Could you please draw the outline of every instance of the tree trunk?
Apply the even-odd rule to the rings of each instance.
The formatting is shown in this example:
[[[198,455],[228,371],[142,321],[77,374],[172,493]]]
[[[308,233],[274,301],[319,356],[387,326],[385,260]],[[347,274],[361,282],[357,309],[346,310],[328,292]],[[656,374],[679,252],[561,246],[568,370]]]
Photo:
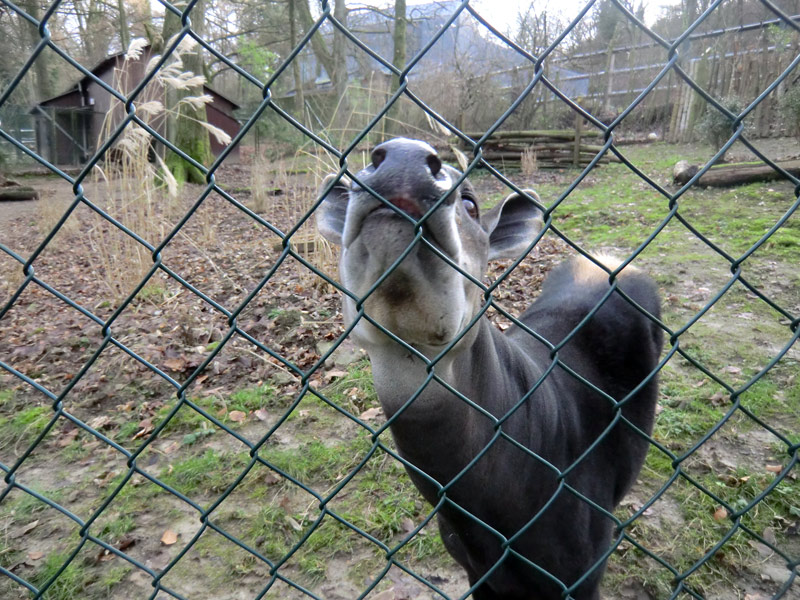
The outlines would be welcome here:
[[[343,115],[347,113],[346,100],[344,93],[347,83],[345,36],[336,28],[334,32],[333,52],[329,49],[322,35],[318,32],[312,36],[311,41],[312,50],[330,78],[339,103],[337,114],[334,119],[334,123],[344,122]],[[314,26],[315,21],[310,11],[307,0],[297,0],[296,6],[298,19],[306,31]],[[345,27],[347,19],[347,12],[345,0],[335,0],[333,16]]]
[[[406,13],[406,0],[395,0],[394,14],[393,51],[393,58],[392,65],[400,71],[405,67],[406,59],[407,22]],[[399,97],[387,114],[387,131],[390,135],[395,135],[399,132],[401,123],[400,115],[401,103]],[[391,83],[390,96],[394,94],[400,87],[400,77],[393,73]]]
[[[119,33],[122,52],[127,52],[130,42],[130,34],[124,0],[118,0],[118,15]]]
[[[175,90],[165,89],[165,99],[168,110],[178,110],[177,116],[171,117],[172,123],[167,125],[167,139],[195,161],[203,165],[209,165],[213,158],[211,151],[209,132],[199,123],[208,121],[205,106],[196,109],[185,103],[180,105],[180,100],[188,96],[198,96],[203,94],[202,85],[186,90]],[[204,173],[176,153],[169,151],[165,162],[178,182],[188,182],[202,184],[206,183]],[[189,71],[196,75],[204,72],[201,48],[198,44],[191,51],[183,53],[182,58],[184,70]],[[162,35],[165,45],[180,29],[180,17],[166,10]],[[204,28],[205,1],[201,0],[195,6],[190,16],[193,30],[201,36]]]
[[[300,61],[297,57],[292,63],[292,69],[295,87],[295,108],[296,116],[300,123],[305,125],[305,105],[302,75],[300,67]],[[297,13],[296,6],[298,2],[304,2],[307,0],[289,0],[289,8],[290,40],[291,47],[295,47],[298,41],[297,28]]]
[[[336,27],[334,31],[333,50],[334,68],[335,74],[332,78],[337,99],[337,111],[334,117],[334,126],[338,129],[342,129],[349,120],[349,104],[346,97],[348,79],[346,55],[345,35]],[[347,11],[345,0],[335,0],[334,9],[334,18],[345,27],[347,24]]]
[[[32,80],[31,94],[33,103],[40,102],[53,96],[53,83],[51,75],[52,71],[50,57],[52,54],[49,50],[45,50],[38,55],[33,65],[33,71],[35,76]],[[42,15],[38,3],[34,0],[20,0],[19,5],[24,10],[33,18],[40,20]],[[33,28],[30,24],[20,19],[21,26],[28,35],[29,39],[30,48],[31,52],[41,40],[37,30]]]

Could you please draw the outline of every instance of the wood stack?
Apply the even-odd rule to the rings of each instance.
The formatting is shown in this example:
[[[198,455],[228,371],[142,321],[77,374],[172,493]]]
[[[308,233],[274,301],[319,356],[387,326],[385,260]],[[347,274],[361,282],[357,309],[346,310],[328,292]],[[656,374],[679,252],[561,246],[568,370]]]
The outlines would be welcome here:
[[[482,146],[482,156],[494,166],[514,167],[521,168],[524,154],[537,168],[544,169],[574,167],[579,168],[586,167],[602,149],[602,133],[595,131],[582,131],[577,128],[569,130],[548,130],[502,131],[495,132]],[[471,159],[472,151],[462,141],[453,139],[453,144],[458,144],[459,149]],[[480,139],[484,134],[480,132],[465,132],[471,139]],[[607,163],[611,156],[607,153],[600,162]]]

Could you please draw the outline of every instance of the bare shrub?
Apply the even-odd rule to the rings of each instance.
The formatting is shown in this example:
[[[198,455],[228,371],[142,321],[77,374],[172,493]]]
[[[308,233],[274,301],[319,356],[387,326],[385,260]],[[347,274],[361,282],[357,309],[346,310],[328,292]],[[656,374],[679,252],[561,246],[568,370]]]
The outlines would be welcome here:
[[[104,165],[95,167],[93,177],[99,197],[105,198],[104,210],[145,241],[155,246],[162,240],[173,217],[179,208],[178,184],[154,145],[154,137],[137,123],[129,122],[121,135],[106,152]],[[153,263],[150,249],[110,223],[94,221],[85,238],[100,268],[99,272],[116,299],[124,298],[146,275]],[[204,77],[185,70],[181,57],[195,42],[186,37],[167,63],[157,72],[135,101],[136,115],[148,126],[155,130],[163,129],[163,124],[168,117],[176,117],[181,104],[202,105],[213,101],[209,95],[183,97],[174,108],[165,106],[164,101],[168,90],[186,89],[204,84]],[[142,40],[134,40],[124,58],[123,66],[114,72],[114,88],[126,91],[138,82],[132,80],[132,64],[138,60],[146,43]],[[119,124],[124,108],[118,100],[112,98],[112,105],[104,120],[98,146],[110,140]],[[207,123],[200,123],[223,144],[231,140],[224,132]],[[212,222],[201,223],[201,234],[212,242],[215,235]],[[145,71],[152,71],[160,57],[152,56]]]

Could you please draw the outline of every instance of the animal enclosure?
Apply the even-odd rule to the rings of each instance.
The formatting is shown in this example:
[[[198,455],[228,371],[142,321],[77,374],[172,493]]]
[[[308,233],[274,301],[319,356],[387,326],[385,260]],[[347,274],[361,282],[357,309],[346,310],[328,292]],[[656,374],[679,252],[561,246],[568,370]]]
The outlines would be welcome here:
[[[438,504],[427,503],[411,484],[376,398],[369,365],[350,341],[351,330],[338,314],[341,294],[360,306],[365,299],[347,288],[310,229],[322,202],[313,173],[331,170],[350,179],[369,163],[368,136],[386,125],[397,101],[426,116],[431,125],[425,137],[459,159],[448,138],[461,139],[462,161],[484,209],[525,188],[535,188],[541,201],[543,231],[519,258],[490,262],[488,279],[475,278],[483,313],[500,331],[511,328],[539,290],[545,274],[564,259],[614,253],[624,262],[607,275],[613,287],[633,267],[650,274],[660,290],[665,347],[658,361],[659,397],[645,465],[631,492],[609,518],[614,525],[603,589],[606,598],[800,599],[800,390],[798,340],[800,336],[800,180],[775,164],[796,151],[796,140],[757,142],[749,126],[760,105],[797,81],[800,51],[770,80],[760,76],[742,108],[732,113],[682,61],[681,48],[725,2],[712,2],[675,40],[659,36],[621,3],[608,3],[658,50],[662,67],[614,119],[603,121],[561,90],[545,68],[556,49],[593,6],[589,3],[545,50],[533,55],[483,19],[481,7],[466,1],[447,3],[449,17],[420,53],[395,66],[338,21],[332,5],[323,2],[310,27],[270,74],[254,74],[191,27],[197,3],[164,9],[180,17],[181,27],[150,71],[151,80],[186,38],[264,98],[212,164],[200,164],[149,124],[137,99],[148,79],[128,96],[95,80],[125,108],[126,117],[77,173],[46,161],[0,124],[0,138],[47,170],[28,181],[42,190],[42,207],[0,221],[0,596],[42,598],[406,598],[467,599],[475,590],[446,553],[434,523],[458,480],[435,483]],[[484,134],[468,136],[416,93],[411,73],[449,27],[466,18],[496,43],[511,49],[532,66],[530,80]],[[335,35],[398,78],[398,88],[369,119],[369,128],[344,134],[341,142],[304,111],[276,99],[273,92],[314,38]],[[481,150],[527,97],[545,88],[594,135],[595,153],[584,169],[520,172],[484,156]],[[616,133],[665,80],[680,81],[681,93],[719,113],[731,126],[722,149],[692,143],[623,146]],[[174,197],[155,191],[140,213],[124,211],[123,180],[105,158],[132,129],[163,150],[180,155],[203,173],[206,185],[188,185]],[[59,1],[40,12],[0,0],[36,38],[22,66],[5,80],[0,108],[29,82],[42,55],[67,62],[80,78],[93,77],[49,32]],[[307,141],[298,160],[231,158],[264,116],[281,120]],[[695,182],[724,156],[770,165],[782,178],[723,190],[700,189]],[[671,168],[679,157],[701,166],[688,184],[672,184]],[[528,559],[515,553],[514,540],[477,520],[505,551],[498,561]],[[792,35],[800,34],[797,20],[766,0],[759,2]],[[561,598],[575,597],[582,581],[554,582]],[[507,415],[489,415],[500,440]],[[566,484],[557,492],[588,499]],[[552,347],[552,368],[559,368],[559,347]],[[141,175],[162,181],[155,167]]]

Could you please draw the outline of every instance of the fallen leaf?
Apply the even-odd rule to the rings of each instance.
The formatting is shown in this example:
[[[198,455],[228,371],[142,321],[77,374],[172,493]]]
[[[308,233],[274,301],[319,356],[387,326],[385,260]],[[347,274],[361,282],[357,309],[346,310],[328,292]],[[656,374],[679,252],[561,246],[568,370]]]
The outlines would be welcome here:
[[[105,415],[101,415],[94,418],[88,422],[88,426],[96,430],[102,429],[112,422],[110,417]]]
[[[132,439],[134,440],[138,439],[147,435],[153,431],[154,427],[150,419],[146,419],[141,421],[139,425],[139,429]]]
[[[228,416],[231,421],[239,423],[244,422],[247,416],[245,412],[237,410],[229,412]]]
[[[327,371],[324,377],[327,382],[329,382],[335,379],[342,378],[347,376],[347,372],[342,370],[338,370],[334,369],[334,370]]]
[[[776,473],[781,473],[782,469],[784,468],[780,465],[771,465],[767,464],[765,468],[767,472]]]
[[[111,553],[106,549],[102,549],[96,558],[96,562],[106,562],[112,560],[116,555]]]
[[[125,536],[118,541],[117,548],[118,550],[123,551],[136,544],[136,538],[129,536]]]
[[[180,447],[180,445],[177,440],[173,440],[166,444],[161,450],[165,454],[169,454],[173,452]]]
[[[172,545],[176,543],[178,538],[178,534],[173,531],[169,529],[162,534],[161,540],[162,544],[167,545]]]
[[[22,527],[17,531],[9,537],[16,538],[21,537],[25,535],[34,529],[38,524],[40,520],[36,520]]]
[[[281,481],[281,477],[275,472],[270,471],[263,477],[265,485],[273,485]]]
[[[173,357],[175,358],[170,358],[164,361],[164,366],[173,371],[177,372],[181,371],[185,368],[186,364],[185,360],[179,357]]]
[[[713,407],[718,407],[726,403],[727,398],[723,392],[719,391],[710,396],[709,401]]]
[[[406,517],[401,522],[401,528],[403,532],[407,534],[412,532],[415,528],[415,524],[410,518]]]
[[[261,421],[267,421],[269,418],[269,414],[263,409],[257,409],[254,413],[257,419]]]
[[[58,446],[63,448],[71,444],[76,438],[79,432],[80,431],[76,428],[64,434],[60,438],[57,443]]]
[[[720,507],[718,508],[717,508],[713,515],[714,520],[718,521],[722,521],[728,517],[728,512],[724,507]]]
[[[302,527],[295,519],[290,516],[286,516],[286,519],[290,526],[296,531],[302,531]]]
[[[382,409],[379,407],[375,407],[368,409],[359,415],[360,420],[375,420],[382,415]]]
[[[777,539],[773,529],[770,527],[768,527],[763,530],[762,536],[765,541],[773,546],[777,544]]]
[[[733,366],[727,366],[722,370],[724,371],[731,374],[740,374],[741,372],[741,368]]]
[[[44,555],[44,553],[40,551],[32,551],[28,553],[27,558],[31,560],[37,560],[41,559]]]

